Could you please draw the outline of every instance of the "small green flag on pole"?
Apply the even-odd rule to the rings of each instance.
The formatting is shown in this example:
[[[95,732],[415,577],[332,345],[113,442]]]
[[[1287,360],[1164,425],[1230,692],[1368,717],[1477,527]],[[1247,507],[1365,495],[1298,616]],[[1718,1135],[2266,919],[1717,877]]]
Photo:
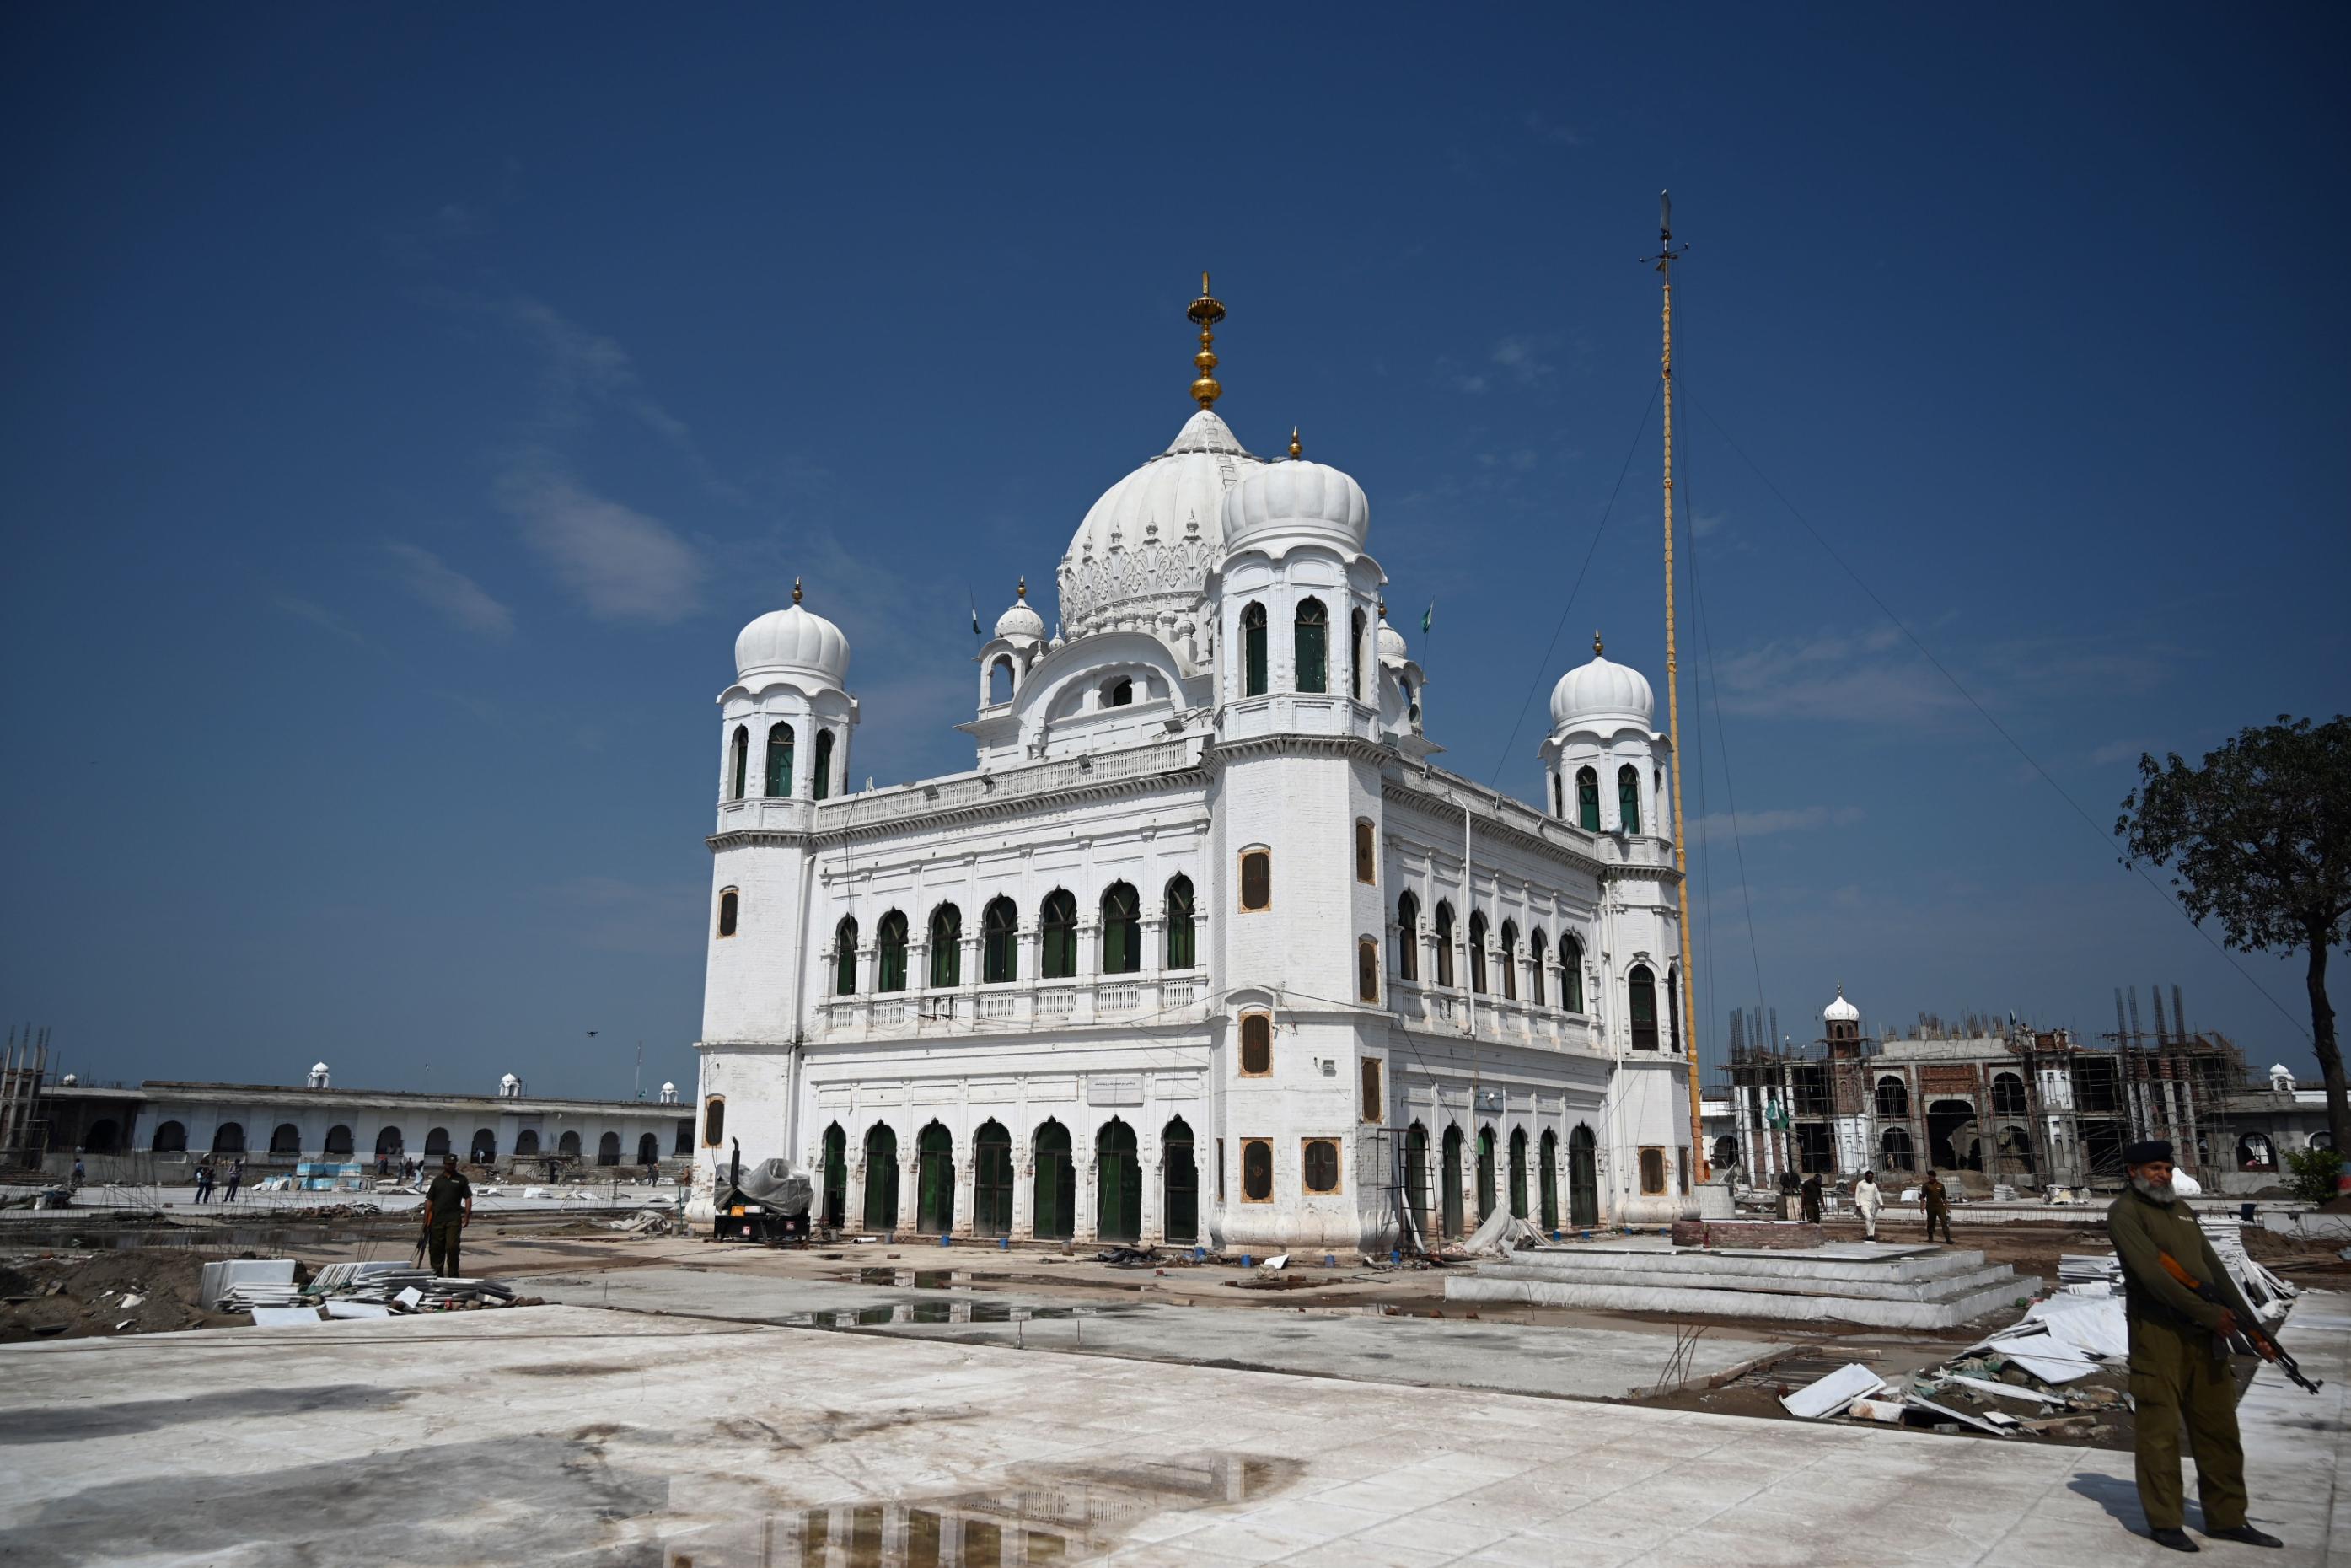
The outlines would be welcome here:
[[[1432,600],[1424,613],[1421,623],[1421,630],[1425,635],[1430,631],[1433,618],[1434,600]]]
[[[982,635],[982,629],[977,617],[975,604],[970,607],[971,623],[972,632],[976,635]]]

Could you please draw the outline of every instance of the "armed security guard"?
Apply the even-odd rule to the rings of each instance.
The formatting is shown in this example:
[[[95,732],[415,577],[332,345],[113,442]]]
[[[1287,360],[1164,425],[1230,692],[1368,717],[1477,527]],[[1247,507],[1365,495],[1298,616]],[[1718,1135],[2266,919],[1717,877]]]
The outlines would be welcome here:
[[[2247,1494],[2228,1345],[2241,1325],[2257,1323],[2199,1226],[2188,1203],[2173,1193],[2173,1145],[2148,1139],[2125,1150],[2131,1188],[2109,1207],[2106,1225],[2125,1271],[2129,1335],[2129,1386],[2136,1407],[2137,1489],[2155,1542],[2183,1552],[2201,1550],[2185,1531],[2179,1443],[2184,1418],[2195,1460],[2206,1533],[2216,1539],[2276,1548],[2283,1542],[2246,1522]],[[2165,1262],[2178,1264],[2211,1286],[2228,1305],[2208,1301],[2174,1278]]]
[[[470,1221],[472,1197],[470,1183],[460,1170],[455,1153],[444,1155],[443,1171],[433,1180],[425,1197],[423,1222],[430,1250],[431,1268],[437,1277],[459,1276],[462,1230]]]

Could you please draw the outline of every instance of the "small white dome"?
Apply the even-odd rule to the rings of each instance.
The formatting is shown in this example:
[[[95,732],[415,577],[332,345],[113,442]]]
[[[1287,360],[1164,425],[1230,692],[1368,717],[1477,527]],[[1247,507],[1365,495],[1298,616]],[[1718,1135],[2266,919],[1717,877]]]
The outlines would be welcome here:
[[[1205,408],[1192,414],[1167,448],[1109,487],[1086,513],[1061,564],[1059,577],[1061,614],[1074,635],[1092,631],[1126,614],[1193,613],[1205,595],[1207,572],[1223,548],[1222,525],[1227,491],[1263,462],[1245,450],[1223,418]]]
[[[1341,470],[1301,458],[1264,465],[1241,481],[1226,498],[1224,522],[1225,547],[1228,554],[1273,538],[1303,538],[1326,543],[1352,555],[1362,551],[1368,530],[1368,501],[1359,484]]]
[[[2292,1076],[2290,1070],[2283,1063],[2273,1064],[2269,1071],[2269,1075],[2273,1078]]]
[[[1638,670],[1607,661],[1600,652],[1596,636],[1593,660],[1564,674],[1555,685],[1549,706],[1554,729],[1584,720],[1614,720],[1632,722],[1646,729],[1651,728],[1655,700],[1649,682]]]
[[[1005,611],[995,622],[994,634],[997,638],[1011,639],[1023,638],[1042,640],[1045,629],[1041,617],[1026,601],[1026,585],[1024,577],[1020,581],[1015,604]]]
[[[1376,654],[1382,664],[1400,664],[1407,661],[1409,656],[1405,638],[1402,633],[1387,622],[1383,604],[1380,622],[1376,634]]]
[[[520,1080],[514,1074],[509,1072],[503,1075],[500,1081],[501,1084],[509,1086],[518,1083]]]
[[[676,1085],[671,1082],[664,1082],[661,1087],[662,1093],[674,1094],[676,1091]]]
[[[2201,1195],[2203,1189],[2199,1181],[2191,1175],[2176,1167],[2171,1186],[2176,1197],[2189,1197]]]
[[[851,653],[844,635],[832,622],[802,608],[799,585],[796,580],[792,605],[763,615],[747,624],[737,638],[736,653],[738,678],[747,681],[755,674],[777,674],[799,676],[816,685],[844,687]]]
[[[1823,1019],[1830,1021],[1858,1022],[1861,1017],[1859,1009],[1844,998],[1840,986],[1834,1000],[1823,1009]]]
[[[310,1071],[315,1074],[324,1074],[329,1071],[329,1065],[323,1061],[315,1062]]]

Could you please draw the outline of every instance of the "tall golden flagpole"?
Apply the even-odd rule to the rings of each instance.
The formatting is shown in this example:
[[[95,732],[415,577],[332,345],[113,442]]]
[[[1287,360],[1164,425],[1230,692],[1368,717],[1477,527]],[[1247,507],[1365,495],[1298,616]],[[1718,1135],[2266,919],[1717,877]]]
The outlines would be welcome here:
[[[1672,320],[1671,266],[1683,252],[1674,250],[1670,224],[1670,193],[1660,192],[1660,252],[1653,259],[1663,281],[1662,349],[1663,484],[1666,643],[1675,861],[1677,876],[1680,1013],[1687,1066],[1693,1166],[1698,1180],[1707,1180],[1711,1171],[1703,1134],[1698,1040],[1693,988],[1685,824],[1682,807],[1674,558]]]

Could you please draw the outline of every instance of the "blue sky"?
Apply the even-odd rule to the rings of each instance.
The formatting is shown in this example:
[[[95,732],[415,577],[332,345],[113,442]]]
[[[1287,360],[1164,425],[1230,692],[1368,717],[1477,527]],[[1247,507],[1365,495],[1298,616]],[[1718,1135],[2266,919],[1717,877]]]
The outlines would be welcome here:
[[[323,1056],[345,1083],[486,1090],[509,1068],[551,1092],[605,1093],[693,1077],[716,730],[734,632],[800,575],[855,648],[856,773],[886,782],[969,766],[969,601],[992,618],[1022,572],[1041,591],[1092,497],[1171,436],[1188,411],[1186,303],[1205,266],[1227,304],[1221,413],[1262,453],[1300,424],[1310,454],[1357,476],[1450,765],[1533,798],[1536,705],[1592,633],[1662,683],[1656,382],[1655,192],[1669,184],[1691,256],[1677,277],[1679,444],[1706,614],[1683,640],[1687,814],[1701,817],[1699,1017],[1763,1001],[1799,1039],[1841,981],[1876,1024],[1974,1009],[2106,1030],[2116,985],[2180,984],[2190,1019],[2306,1071],[2299,960],[2221,960],[1917,653],[1773,496],[1774,486],[2099,825],[2110,822],[2141,747],[2198,754],[2245,724],[2346,706],[2343,16],[2338,10],[1657,11],[924,12],[517,7],[11,8],[0,21],[9,283],[0,415],[7,752],[0,1014],[43,1022],[86,1074],[292,1082]]]

